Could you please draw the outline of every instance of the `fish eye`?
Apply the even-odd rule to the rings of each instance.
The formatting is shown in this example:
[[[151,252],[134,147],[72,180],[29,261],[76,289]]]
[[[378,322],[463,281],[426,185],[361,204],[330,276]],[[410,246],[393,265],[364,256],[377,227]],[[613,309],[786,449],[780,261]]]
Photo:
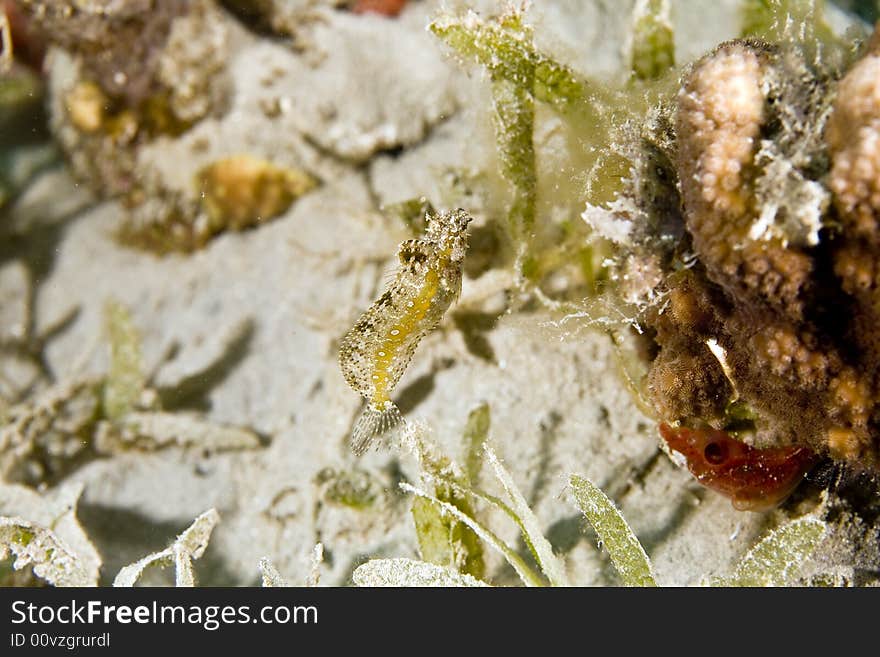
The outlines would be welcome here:
[[[728,454],[727,446],[722,443],[717,441],[714,441],[707,444],[704,449],[704,457],[708,463],[715,465],[719,465],[727,460]]]

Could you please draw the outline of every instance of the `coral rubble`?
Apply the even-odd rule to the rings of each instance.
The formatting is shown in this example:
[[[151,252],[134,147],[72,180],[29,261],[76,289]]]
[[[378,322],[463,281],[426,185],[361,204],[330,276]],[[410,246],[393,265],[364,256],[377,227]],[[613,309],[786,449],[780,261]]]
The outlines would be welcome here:
[[[247,41],[243,27],[213,0],[150,3],[137,0],[115,3],[105,9],[102,3],[52,3],[30,0],[22,6],[54,48],[47,64],[51,129],[70,162],[74,174],[103,198],[120,198],[129,215],[117,234],[126,243],[159,251],[191,250],[205,245],[210,238],[226,229],[241,230],[282,214],[296,198],[314,187],[317,179],[298,166],[286,166],[256,147],[253,153],[218,153],[191,174],[188,187],[156,168],[145,154],[151,148],[167,149],[202,121],[224,117],[235,94],[229,72],[238,48]]]

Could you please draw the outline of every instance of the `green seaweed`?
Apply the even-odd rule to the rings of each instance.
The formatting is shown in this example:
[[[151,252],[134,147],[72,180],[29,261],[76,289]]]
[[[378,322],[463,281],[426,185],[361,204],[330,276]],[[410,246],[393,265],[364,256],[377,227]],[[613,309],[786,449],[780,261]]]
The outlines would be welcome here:
[[[526,24],[522,11],[510,10],[501,16],[484,20],[472,12],[460,18],[443,16],[430,23],[429,29],[455,51],[462,61],[482,65],[489,74],[492,96],[492,114],[501,173],[513,194],[508,209],[508,232],[516,248],[516,269],[520,282],[539,283],[553,268],[576,263],[578,250],[585,238],[554,224],[539,206],[543,195],[538,173],[536,145],[534,141],[537,101],[548,105],[560,115],[576,162],[575,170],[591,169],[586,192],[591,201],[612,200],[632,165],[596,155],[608,151],[618,125],[647,107],[655,90],[647,84],[636,90],[612,89],[596,81],[582,79],[569,68],[537,50],[534,44],[532,28]],[[567,186],[572,182],[556,178],[547,182],[555,197],[560,194],[560,184]],[[559,259],[558,249],[575,254]],[[579,186],[576,193],[579,197],[585,190]],[[657,36],[657,48],[664,48]]]
[[[630,63],[634,78],[642,80],[650,80],[660,78],[675,66],[674,43],[674,34],[671,21],[669,0],[639,0],[634,10],[632,45]]]
[[[741,36],[758,38],[773,42],[781,42],[798,43],[812,51],[820,44],[841,46],[841,42],[824,19],[824,0],[742,0],[740,7],[741,27]]]
[[[771,34],[777,21],[776,16],[776,10],[774,6],[778,6],[782,4],[773,0],[741,0],[740,9],[740,17],[741,23],[740,34],[744,37],[761,37]]]
[[[463,435],[465,458],[465,473],[470,484],[474,485],[478,484],[483,462],[483,447],[488,437],[491,424],[491,411],[488,403],[483,402],[469,412]]]
[[[493,22],[481,21],[473,12],[463,18],[441,17],[431,23],[428,28],[467,61],[478,63],[486,68],[491,78],[495,132],[502,174],[513,190],[513,198],[508,215],[508,226],[512,239],[520,245],[519,272],[525,280],[535,280],[538,270],[529,251],[534,236],[537,196],[536,156],[533,138],[535,118],[535,100],[547,103],[561,111],[584,110],[593,106],[585,85],[571,70],[537,51],[534,47],[532,29],[524,23],[520,12],[509,12]]]
[[[412,503],[411,511],[419,547],[419,553],[423,561],[443,566],[454,566],[456,559],[455,551],[450,534],[450,523],[445,520],[443,515],[432,502],[424,498],[415,498]]]
[[[417,496],[412,508],[423,559],[482,578],[484,569],[480,539],[501,553],[527,586],[568,585],[561,561],[554,554],[551,546],[540,530],[539,522],[492,449],[481,440],[488,434],[489,408],[484,403],[470,414],[466,429],[470,446],[479,443],[507,497],[506,502],[480,491],[466,475],[447,457],[443,455],[420,435],[416,435],[414,442],[422,467],[422,480],[434,488],[434,494],[405,483],[400,488]],[[472,500],[485,503],[500,510],[518,526],[524,541],[544,576],[534,571],[521,556],[476,518]],[[471,462],[472,473],[479,473],[479,465]],[[460,525],[456,536],[456,525]]]
[[[650,561],[642,546],[618,509],[602,491],[587,479],[576,475],[571,475],[569,481],[573,493],[578,505],[599,536],[601,542],[608,552],[625,586],[656,586]]]
[[[34,523],[19,517],[0,516],[0,562],[4,561],[10,554],[14,557],[11,570],[18,571],[30,565],[35,575],[50,584],[59,587],[74,586],[95,586],[97,582],[82,559],[67,542],[58,536],[51,528]]]
[[[481,578],[486,573],[482,545],[477,536],[470,527],[444,513],[432,502],[424,498],[415,498],[411,509],[419,545],[419,552],[424,561],[453,569],[459,572]],[[473,514],[472,510],[465,500],[453,498],[451,503],[464,513]]]
[[[381,496],[381,489],[378,483],[369,473],[359,469],[339,472],[331,468],[323,468],[315,478],[316,483],[324,486],[323,497],[326,501],[360,511],[374,507]]]
[[[783,586],[789,583],[792,577],[800,568],[806,559],[810,557],[824,538],[826,533],[826,523],[811,515],[793,521],[774,530],[761,540],[743,557],[730,576],[712,579],[710,583],[714,586],[762,587]]]
[[[27,547],[31,542],[34,538],[34,532],[27,528],[21,527],[18,531],[14,536],[13,540],[18,543],[23,547]]]
[[[476,533],[465,523],[443,512],[433,504],[416,499],[413,504],[412,513],[422,557],[426,561],[453,568],[481,579],[485,571],[483,548]],[[434,498],[455,508],[468,517],[473,517],[474,509],[465,491],[469,485],[467,477],[449,458],[420,441],[419,454],[425,484],[433,488]]]
[[[134,324],[129,310],[119,302],[110,300],[105,303],[104,311],[105,327],[110,347],[110,363],[104,388],[103,405],[106,417],[111,420],[117,420],[134,409],[145,387],[145,379],[142,360],[140,334]]]
[[[554,553],[552,546],[540,530],[539,522],[492,448],[486,447],[485,454],[508,499],[509,504],[474,488],[461,487],[461,492],[501,510],[516,523],[526,544],[540,568],[543,577],[537,573],[508,545],[470,513],[408,484],[402,484],[402,489],[416,495],[419,508],[435,507],[439,511],[449,514],[472,529],[474,533],[502,554],[526,586],[542,586],[545,578],[553,586],[568,586],[569,582],[562,563]],[[632,586],[656,586],[647,555],[620,513],[602,492],[585,479],[572,474],[570,482],[579,504],[606,546],[625,584]],[[436,526],[417,529],[421,541],[428,529],[436,531]]]
[[[519,554],[500,539],[497,535],[471,516],[464,513],[458,508],[404,482],[400,489],[432,502],[441,509],[469,527],[475,534],[489,545],[500,552],[515,571],[526,586],[544,586],[544,579],[531,568]]]
[[[369,561],[357,570],[353,581],[359,585],[434,586],[485,585],[484,576],[474,577],[452,563],[448,530],[450,520],[466,526],[474,535],[501,554],[526,586],[568,586],[569,582],[561,560],[554,554],[552,545],[540,530],[539,522],[492,448],[485,446],[484,453],[507,499],[499,499],[467,484],[459,474],[451,475],[455,468],[453,463],[434,453],[430,462],[446,464],[423,477],[457,501],[452,503],[413,485],[402,483],[400,489],[414,495],[413,512],[423,560],[419,562],[408,559],[380,559]],[[813,553],[825,536],[827,524],[817,517],[809,516],[788,523],[777,529],[754,546],[739,563],[731,576],[707,581],[714,586],[778,586],[789,584],[803,562]],[[651,560],[617,507],[599,488],[583,477],[571,474],[569,484],[577,504],[597,533],[625,586],[657,587]],[[466,497],[500,510],[516,524],[540,571],[536,571],[521,554],[475,517],[473,505],[460,503]],[[483,421],[484,407],[480,406],[472,414],[473,424]],[[430,451],[422,441],[422,451]]]
[[[532,29],[523,22],[521,13],[511,12],[502,16],[495,23],[482,21],[473,13],[463,18],[441,17],[430,23],[429,29],[457,52],[463,58],[480,64],[487,68],[493,80],[504,79],[528,91],[539,101],[546,102],[563,109],[586,100],[589,96],[585,84],[570,69],[539,52],[534,47]]]
[[[389,216],[396,218],[407,227],[413,237],[418,237],[424,234],[427,227],[427,216],[430,214],[436,214],[436,210],[430,201],[425,197],[418,197],[386,205],[383,208],[384,213]]]
[[[511,233],[518,241],[527,241],[534,227],[537,196],[537,181],[533,139],[534,117],[534,99],[525,88],[502,78],[492,83],[495,124],[502,173],[514,190],[514,198],[508,216]]]
[[[444,513],[436,504],[424,498],[418,497],[413,501],[412,513],[422,559],[428,562],[453,568],[481,579],[486,574],[482,545],[476,533],[465,524]],[[490,412],[488,404],[482,403],[469,413],[463,435],[465,458],[465,469],[463,473],[450,459],[422,447],[420,459],[425,477],[433,487],[436,498],[451,504],[467,515],[473,516],[474,512],[467,490],[477,483],[483,460],[483,448],[490,425]]]
[[[520,528],[523,538],[542,570],[553,586],[567,586],[568,582],[563,565],[554,553],[551,545],[540,530],[539,521],[528,505],[524,497],[514,483],[512,478],[493,451],[487,445],[486,450],[487,458],[510,501],[512,514]]]

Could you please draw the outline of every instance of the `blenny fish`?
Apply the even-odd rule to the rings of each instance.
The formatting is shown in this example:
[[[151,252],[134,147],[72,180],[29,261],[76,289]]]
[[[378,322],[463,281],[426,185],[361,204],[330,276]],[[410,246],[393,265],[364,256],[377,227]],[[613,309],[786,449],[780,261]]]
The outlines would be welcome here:
[[[725,431],[713,429],[693,429],[661,423],[659,427],[661,435],[672,450],[684,455],[689,470],[702,485],[717,491],[730,498],[734,507],[739,510],[763,511],[777,506],[796,488],[806,473],[819,460],[811,450],[798,446],[766,449],[757,449],[735,439]]]
[[[462,266],[467,246],[467,226],[472,219],[464,210],[458,210],[428,215],[424,238],[402,241],[398,251],[399,267],[393,279],[381,295],[367,310],[343,338],[339,352],[340,367],[346,380],[353,389],[364,397],[367,403],[352,432],[351,447],[358,456],[365,452],[373,440],[399,425],[403,418],[390,396],[410,362],[421,339],[438,325],[443,316],[460,294],[462,278]]]

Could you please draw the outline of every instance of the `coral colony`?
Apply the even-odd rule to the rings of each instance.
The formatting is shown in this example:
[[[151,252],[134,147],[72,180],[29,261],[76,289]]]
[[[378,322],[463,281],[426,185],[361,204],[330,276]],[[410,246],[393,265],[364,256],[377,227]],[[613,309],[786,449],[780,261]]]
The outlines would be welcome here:
[[[664,303],[646,310],[642,320],[658,348],[649,373],[649,393],[661,418],[684,430],[726,430],[755,449],[755,478],[767,475],[760,464],[770,449],[800,447],[852,464],[876,468],[880,451],[875,415],[878,380],[875,255],[878,202],[878,77],[869,73],[879,60],[871,50],[840,80],[793,48],[750,40],[725,43],[691,68],[678,95],[675,121],[677,152],[670,155],[677,164],[686,232],[681,245],[694,253],[694,265],[669,272],[662,283]],[[790,456],[805,469],[812,463],[796,448]],[[791,489],[790,476],[778,476],[779,491]],[[674,429],[667,427],[664,435],[675,450]]]

